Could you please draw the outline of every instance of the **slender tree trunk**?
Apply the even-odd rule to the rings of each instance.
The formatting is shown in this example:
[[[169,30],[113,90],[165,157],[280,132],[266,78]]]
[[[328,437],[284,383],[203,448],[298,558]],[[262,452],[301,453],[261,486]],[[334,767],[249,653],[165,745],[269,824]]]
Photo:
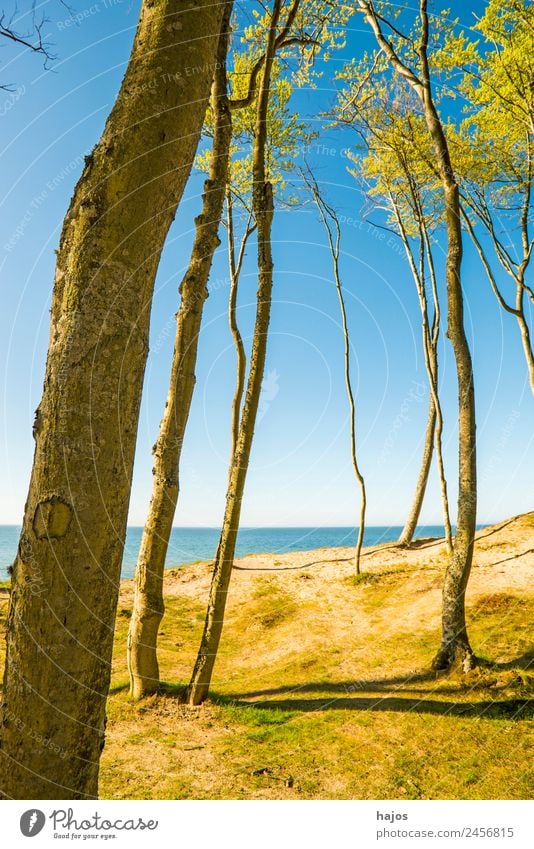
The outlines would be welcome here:
[[[356,440],[356,415],[354,398],[350,374],[350,349],[349,336],[344,299],[339,274],[337,258],[335,264],[335,280],[342,320],[344,343],[344,369],[346,389],[349,403],[350,417],[351,457],[354,472],[359,485],[361,494],[359,524],[355,555],[355,567],[357,576],[361,573],[361,554],[365,531],[367,501],[365,481],[358,462]]]
[[[361,554],[365,530],[367,499],[365,481],[358,460],[356,432],[356,411],[350,371],[350,341],[344,297],[339,266],[339,261],[341,237],[341,230],[337,213],[322,197],[317,181],[309,167],[307,172],[301,171],[304,180],[312,194],[317,207],[327,235],[333,267],[334,279],[341,315],[344,346],[344,375],[350,414],[350,434],[351,460],[355,476],[359,486],[361,495],[358,533],[355,552],[355,569],[358,576],[361,572]],[[335,239],[332,231],[332,225],[335,231]]]
[[[474,384],[471,355],[464,326],[464,312],[461,269],[463,251],[460,200],[445,134],[433,102],[426,68],[425,74],[427,79],[422,98],[427,126],[433,141],[443,186],[447,235],[446,283],[448,307],[447,334],[454,351],[457,372],[459,413],[458,418],[459,478],[456,532],[453,549],[446,571],[443,589],[442,624],[442,642],[432,664],[434,669],[448,669],[456,667],[466,672],[475,665],[476,661],[468,639],[465,615],[465,594],[472,564],[476,526],[477,489],[476,478],[476,425]]]
[[[435,445],[436,456],[443,508],[445,537],[448,549],[449,555],[453,554],[453,541],[448,494],[448,486],[445,472],[442,449],[443,423],[443,417],[437,389],[437,380],[435,378],[431,388],[434,398],[434,405],[436,412]],[[437,360],[436,362],[436,374],[437,372]]]
[[[527,132],[528,148],[527,162],[528,164],[522,205],[521,224],[521,238],[523,250],[523,257],[517,268],[516,276],[516,299],[515,306],[522,344],[527,365],[531,390],[534,394],[534,356],[530,331],[525,315],[524,303],[525,287],[525,275],[531,259],[533,245],[530,235],[533,166],[533,153],[532,132]]]
[[[443,419],[438,388],[438,348],[441,314],[435,269],[427,226],[419,197],[412,183],[404,162],[402,162],[410,188],[418,223],[420,247],[419,269],[417,268],[399,207],[393,195],[388,196],[393,209],[417,291],[421,315],[424,359],[429,383],[430,394],[429,409],[423,456],[417,486],[408,520],[399,540],[400,545],[410,545],[416,528],[425,495],[434,447],[435,451],[442,498],[445,536],[450,555],[453,549],[447,486],[442,451]],[[429,320],[428,301],[426,293],[425,254],[427,259],[430,276],[434,311],[432,328]],[[429,442],[431,428],[433,443]]]
[[[516,309],[516,317],[520,332],[521,340],[527,366],[531,391],[534,393],[534,358],[531,335],[529,327],[525,317],[524,304],[524,289],[521,278],[517,282],[515,311]]]
[[[18,551],[13,570],[4,683],[2,740],[0,752],[0,787],[4,796],[19,799],[68,799],[97,797],[100,753],[104,743],[105,711],[110,675],[115,616],[144,368],[147,354],[150,307],[154,280],[163,244],[190,170],[205,113],[222,14],[221,7],[204,0],[191,5],[163,0],[158,3],[144,2],[126,75],[100,141],[88,158],[65,220],[60,240],[51,314],[51,331],[43,395],[34,422],[35,456]],[[199,72],[184,81],[189,67],[199,67]]]
[[[249,227],[246,228],[237,262],[235,254],[235,241],[233,209],[231,190],[228,185],[227,190],[227,203],[228,221],[227,226],[230,285],[229,310],[228,315],[230,328],[236,353],[236,384],[232,403],[231,420],[231,431],[230,474],[232,468],[234,455],[237,447],[241,406],[245,383],[246,367],[246,356],[241,334],[237,322],[236,310],[239,278],[247,239],[250,232]]]
[[[271,247],[271,229],[274,210],[272,188],[265,175],[265,150],[267,127],[267,113],[272,65],[275,51],[276,30],[281,9],[281,0],[274,1],[265,59],[257,102],[255,141],[253,155],[253,212],[257,226],[259,282],[257,296],[257,309],[247,388],[230,475],[222,530],[216,555],[205,626],[187,697],[190,705],[199,705],[207,696],[222,632],[227,595],[232,571],[243,496],[264,372],[271,305],[273,276],[273,265]]]
[[[442,643],[433,663],[434,669],[447,669],[456,666],[466,672],[475,665],[475,659],[468,639],[465,615],[465,594],[472,564],[476,523],[477,490],[476,485],[476,430],[474,384],[471,357],[463,322],[463,297],[460,273],[462,257],[462,239],[458,188],[453,177],[445,139],[441,129],[435,131],[437,148],[444,162],[449,162],[449,166],[442,169],[442,177],[444,188],[448,242],[446,278],[448,303],[448,326],[447,335],[454,349],[457,372],[459,408],[458,426],[459,452],[459,488],[456,532],[453,551],[446,571],[443,590],[442,631]]]
[[[154,447],[153,488],[149,511],[144,528],[136,570],[134,602],[128,637],[127,658],[130,677],[130,695],[137,700],[156,691],[160,684],[157,651],[157,636],[164,610],[163,587],[165,560],[179,493],[179,462],[194,390],[198,340],[205,300],[208,296],[207,284],[214,254],[219,242],[218,233],[224,202],[232,128],[227,93],[226,64],[231,8],[229,3],[224,14],[217,57],[215,78],[212,91],[212,107],[214,119],[214,138],[209,179],[205,183],[201,213],[195,221],[196,234],[187,271],[180,287],[181,301],[178,316],[168,395],[157,441]]]
[[[445,471],[442,448],[443,436],[443,417],[439,393],[438,370],[439,365],[438,356],[438,346],[441,322],[441,310],[435,268],[429,234],[426,225],[423,220],[423,239],[428,260],[434,309],[434,317],[431,331],[427,323],[426,334],[426,344],[425,348],[428,352],[427,371],[428,369],[430,390],[433,400],[436,413],[435,444],[436,459],[442,499],[445,537],[449,554],[453,554],[453,541],[448,494],[448,486]],[[425,289],[423,293],[425,300],[425,314],[427,314]]]
[[[418,522],[423,503],[427,485],[434,451],[434,445],[436,425],[436,411],[432,395],[430,395],[422,459],[418,478],[410,512],[407,519],[399,540],[399,545],[404,546],[409,546],[412,542],[413,538]]]
[[[452,344],[456,363],[458,389],[459,479],[456,535],[452,554],[445,575],[443,593],[441,646],[433,662],[434,669],[447,669],[457,666],[467,671],[474,665],[475,659],[468,640],[465,616],[465,594],[472,564],[476,523],[477,490],[476,481],[476,427],[474,383],[471,356],[464,326],[461,269],[463,248],[459,192],[453,169],[445,132],[433,99],[428,58],[429,22],[426,0],[420,0],[421,34],[417,50],[420,62],[419,77],[401,60],[384,34],[373,3],[366,0],[359,0],[358,6],[363,10],[381,49],[399,75],[409,83],[421,101],[426,125],[434,147],[437,168],[442,182],[447,236],[446,284],[448,309],[448,326],[447,335]]]

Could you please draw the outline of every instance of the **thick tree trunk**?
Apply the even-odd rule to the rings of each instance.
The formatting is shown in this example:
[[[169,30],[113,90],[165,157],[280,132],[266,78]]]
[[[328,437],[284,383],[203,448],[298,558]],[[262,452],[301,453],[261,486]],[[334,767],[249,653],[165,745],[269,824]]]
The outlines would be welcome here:
[[[427,422],[425,433],[423,452],[421,464],[418,478],[410,512],[407,519],[399,540],[399,545],[404,546],[408,546],[411,544],[418,522],[423,503],[433,457],[436,425],[436,411],[432,395],[430,395]]]
[[[258,250],[258,276],[257,309],[247,388],[240,423],[235,452],[232,461],[222,530],[216,555],[209,600],[203,635],[188,691],[187,700],[190,705],[199,705],[207,696],[222,632],[227,595],[233,566],[243,496],[264,372],[272,296],[273,266],[271,247],[271,231],[274,208],[271,184],[265,180],[265,150],[271,69],[275,50],[276,31],[281,7],[280,0],[274,1],[265,59],[258,97],[255,141],[253,155],[253,210],[257,228]]]
[[[205,183],[202,210],[196,221],[196,234],[187,271],[180,287],[181,302],[177,317],[176,334],[168,395],[157,441],[154,447],[153,487],[148,516],[144,528],[136,570],[134,602],[128,637],[127,658],[130,677],[130,695],[137,700],[156,691],[160,684],[157,651],[158,630],[164,613],[163,582],[166,555],[179,493],[179,462],[194,389],[198,341],[212,260],[219,241],[218,233],[224,202],[232,128],[227,94],[226,61],[231,3],[224,15],[219,43],[212,97],[214,124],[213,148],[209,179]]]
[[[193,161],[207,101],[223,8],[205,0],[193,4],[164,0],[144,3],[126,75],[102,137],[86,163],[64,223],[59,247],[51,316],[51,332],[43,395],[36,416],[34,462],[17,557],[14,565],[8,628],[0,770],[2,795],[19,799],[67,799],[97,797],[99,756],[104,743],[105,711],[110,675],[113,635],[148,333],[152,291],[160,254]]]

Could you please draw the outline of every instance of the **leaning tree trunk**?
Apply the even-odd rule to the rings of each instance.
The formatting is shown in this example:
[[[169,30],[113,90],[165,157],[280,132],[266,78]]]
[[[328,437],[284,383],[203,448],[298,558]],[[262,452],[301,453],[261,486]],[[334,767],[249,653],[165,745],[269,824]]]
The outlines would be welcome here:
[[[212,97],[214,128],[213,146],[209,179],[205,183],[202,210],[196,221],[196,234],[187,271],[180,287],[181,302],[177,317],[176,336],[172,361],[169,391],[157,441],[154,447],[153,488],[148,516],[144,528],[136,570],[133,610],[128,634],[127,657],[130,680],[130,695],[137,700],[156,691],[160,683],[157,653],[157,636],[164,610],[163,587],[165,560],[179,493],[179,462],[194,389],[198,341],[204,304],[208,294],[207,286],[213,257],[219,242],[218,233],[224,202],[232,128],[227,93],[226,64],[231,4],[225,10],[219,43]]]
[[[269,32],[266,54],[257,102],[255,139],[253,155],[253,211],[257,229],[258,253],[258,277],[257,308],[247,388],[240,423],[235,452],[232,458],[223,525],[215,560],[207,614],[199,651],[186,697],[190,705],[199,705],[207,696],[222,632],[227,596],[233,564],[243,496],[260,396],[265,364],[272,295],[273,271],[271,244],[271,231],[274,208],[271,184],[266,181],[265,164],[265,151],[270,80],[275,47],[276,31],[281,5],[280,0],[275,0]]]
[[[151,297],[160,254],[192,164],[207,103],[223,8],[206,0],[192,4],[172,0],[144,1],[125,78],[99,143],[87,160],[64,223],[58,254],[51,315],[51,331],[43,395],[36,416],[34,462],[17,556],[14,564],[8,628],[0,767],[1,794],[18,799],[92,798],[97,796],[99,759],[104,742],[106,700],[109,686],[114,626],[144,368],[147,354]],[[199,71],[188,76],[191,66]]]
[[[437,416],[434,401],[431,394],[429,400],[427,423],[425,433],[423,452],[418,479],[410,511],[399,540],[399,545],[404,546],[409,546],[412,542],[413,538],[419,519],[424,499],[434,452],[434,445]]]
[[[449,553],[453,550],[447,487],[443,461],[442,446],[443,419],[438,391],[438,345],[440,326],[440,305],[431,245],[422,207],[417,193],[411,185],[409,172],[403,162],[406,176],[410,182],[412,198],[417,212],[420,246],[418,270],[410,245],[407,232],[398,206],[392,194],[390,198],[407,258],[417,290],[422,322],[422,336],[425,365],[429,382],[430,396],[422,462],[411,510],[399,541],[400,545],[408,546],[412,542],[425,494],[435,446],[435,450],[443,507],[445,536]],[[429,324],[428,307],[425,284],[425,253],[428,262],[434,306],[434,315],[431,329]]]

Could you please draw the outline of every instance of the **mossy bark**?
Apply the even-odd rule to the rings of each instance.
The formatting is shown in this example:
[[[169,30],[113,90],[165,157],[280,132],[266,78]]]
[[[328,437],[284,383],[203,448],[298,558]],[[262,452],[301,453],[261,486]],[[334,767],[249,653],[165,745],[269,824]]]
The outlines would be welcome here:
[[[35,453],[21,536],[13,571],[4,682],[2,738],[0,752],[0,786],[3,796],[19,799],[76,799],[97,797],[99,761],[104,739],[115,617],[144,369],[147,355],[150,308],[155,276],[163,244],[191,168],[207,103],[223,8],[205,0],[193,4],[162,0],[143,3],[127,72],[100,141],[88,158],[65,219],[58,251],[44,389],[34,427]]]
[[[180,287],[181,301],[178,316],[168,395],[157,441],[154,447],[153,485],[150,506],[142,537],[135,576],[134,601],[127,642],[127,660],[130,678],[130,694],[136,701],[156,691],[160,684],[157,651],[157,636],[164,610],[163,585],[165,561],[179,493],[179,462],[194,390],[198,343],[204,304],[208,294],[208,281],[214,253],[220,242],[218,234],[224,203],[232,128],[227,92],[226,64],[231,8],[229,3],[224,14],[217,55],[216,70],[212,93],[212,107],[214,127],[213,145],[209,179],[205,183],[201,213],[195,221],[196,233],[188,268]]]
[[[273,267],[271,244],[271,232],[274,209],[272,187],[266,180],[265,151],[271,70],[275,52],[276,30],[281,9],[281,0],[274,0],[265,58],[257,99],[255,140],[253,154],[253,211],[257,229],[258,251],[258,277],[257,308],[247,387],[240,422],[235,452],[232,458],[224,519],[215,560],[206,620],[200,646],[186,698],[190,705],[197,705],[204,701],[208,692],[222,632],[226,602],[233,564],[243,496],[264,372],[272,297]]]

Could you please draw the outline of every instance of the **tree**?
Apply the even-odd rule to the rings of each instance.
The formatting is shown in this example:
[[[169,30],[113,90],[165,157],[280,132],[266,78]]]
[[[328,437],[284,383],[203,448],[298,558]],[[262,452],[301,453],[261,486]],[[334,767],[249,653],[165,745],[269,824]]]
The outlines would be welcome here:
[[[365,481],[359,465],[357,454],[356,423],[355,405],[350,372],[350,341],[343,290],[340,273],[339,262],[341,239],[341,230],[337,213],[325,200],[321,194],[318,184],[310,168],[302,172],[302,177],[311,194],[316,205],[327,236],[332,261],[334,280],[340,308],[344,346],[344,369],[345,381],[350,413],[350,441],[352,466],[361,494],[359,523],[355,555],[356,575],[361,573],[361,553],[365,531],[365,522],[367,501],[366,494]]]
[[[106,699],[109,686],[114,626],[144,368],[148,349],[148,327],[153,284],[163,244],[192,165],[206,107],[223,8],[204,0],[192,5],[164,0],[157,4],[144,1],[126,74],[101,138],[87,161],[65,218],[58,253],[51,316],[50,340],[43,393],[34,421],[35,455],[19,546],[13,572],[8,628],[0,767],[0,786],[5,796],[19,799],[92,798],[97,795],[99,758],[104,741]]]
[[[256,229],[256,225],[252,220],[252,210],[249,211],[243,234],[241,238],[238,251],[236,256],[236,244],[234,220],[234,202],[231,185],[227,185],[226,203],[227,217],[226,222],[230,283],[230,290],[228,312],[229,325],[236,354],[236,381],[231,414],[231,435],[230,466],[236,451],[239,432],[239,424],[246,373],[246,354],[244,345],[237,321],[237,301],[239,281],[244,260],[246,247],[250,237]]]
[[[531,227],[534,156],[534,34],[534,6],[523,1],[490,0],[483,16],[475,28],[484,35],[485,45],[474,54],[472,45],[449,44],[450,62],[456,63],[464,72],[459,88],[466,100],[468,114],[452,137],[460,184],[463,220],[482,262],[495,297],[503,310],[515,317],[527,366],[531,389],[534,393],[534,351],[526,306],[534,302],[534,291],[526,282],[534,245]],[[515,287],[512,299],[500,287],[494,265],[496,261]],[[477,225],[481,226],[489,242],[489,250],[477,233]]]
[[[266,43],[250,74],[247,94],[237,103],[246,107],[255,99],[254,140],[252,156],[252,211],[257,229],[258,273],[257,309],[247,385],[229,476],[223,525],[216,554],[206,618],[200,646],[187,693],[187,700],[190,705],[200,704],[207,696],[222,632],[226,602],[233,564],[243,497],[265,365],[273,280],[273,266],[271,244],[271,229],[274,212],[273,185],[268,176],[268,156],[269,108],[276,53],[289,63],[290,52],[284,49],[297,45],[300,49],[297,55],[300,60],[294,78],[299,81],[309,80],[312,75],[312,61],[320,46],[336,46],[339,40],[339,29],[333,24],[343,22],[349,13],[329,0],[325,3],[318,0],[292,0],[285,16],[282,0],[274,0],[271,13],[266,13],[246,35],[250,43]]]
[[[395,74],[409,86],[417,96],[434,153],[434,166],[441,182],[447,235],[447,252],[446,273],[448,337],[452,344],[456,365],[458,388],[459,484],[456,531],[453,551],[448,564],[443,585],[442,630],[441,646],[433,662],[434,669],[449,669],[455,665],[467,672],[475,664],[475,658],[468,639],[465,615],[465,593],[471,569],[476,525],[476,428],[474,384],[471,356],[463,322],[463,295],[461,279],[463,244],[459,190],[443,120],[438,111],[433,91],[430,43],[434,47],[439,31],[436,24],[431,38],[427,0],[419,0],[418,19],[411,24],[411,36],[399,30],[390,3],[358,1],[358,5],[375,36],[379,48],[390,64]],[[455,25],[451,21],[449,31]]]
[[[230,471],[237,444],[247,365],[245,348],[237,320],[237,303],[239,282],[248,241],[257,228],[254,216],[250,176],[252,172],[252,155],[255,133],[255,113],[254,104],[248,104],[247,94],[250,76],[255,66],[252,53],[234,54],[233,86],[234,135],[226,196],[226,219],[224,223],[226,229],[230,284],[228,315],[230,329],[236,354],[236,381],[231,414],[231,430]],[[291,86],[281,74],[280,67],[273,62],[268,108],[265,150],[266,176],[277,195],[279,204],[294,205],[296,199],[286,192],[285,174],[292,170],[300,145],[312,136],[304,123],[288,110],[288,104],[292,93]],[[238,242],[236,228],[237,222],[241,222],[241,234]]]
[[[430,388],[428,413],[421,464],[413,499],[405,525],[399,539],[400,545],[410,545],[420,516],[435,448],[442,498],[445,535],[448,548],[452,553],[452,535],[447,486],[442,451],[443,418],[438,387],[438,346],[440,331],[440,304],[431,233],[440,225],[443,215],[443,206],[440,200],[439,183],[427,163],[429,155],[426,129],[421,117],[410,115],[410,104],[403,97],[389,98],[386,87],[371,75],[364,86],[357,84],[360,91],[356,93],[353,86],[341,94],[338,114],[344,122],[357,128],[363,144],[363,154],[348,152],[354,165],[348,169],[364,186],[369,200],[387,214],[387,226],[400,237],[416,288],[420,310],[424,359]],[[344,70],[340,78],[348,76]]]
[[[164,612],[163,590],[165,559],[178,499],[179,462],[194,389],[198,341],[213,255],[219,243],[218,233],[225,199],[230,276],[229,320],[237,355],[237,379],[232,411],[232,456],[235,451],[246,368],[245,350],[236,321],[236,304],[239,278],[248,241],[256,227],[251,206],[249,169],[252,157],[244,154],[253,140],[254,125],[250,118],[253,106],[237,106],[255,61],[249,52],[234,54],[233,69],[228,74],[233,96],[230,101],[227,90],[227,72],[228,24],[225,20],[219,47],[211,106],[206,115],[204,133],[212,138],[212,147],[197,156],[196,167],[207,174],[202,213],[197,220],[197,232],[187,271],[181,286],[181,302],[177,317],[177,327],[169,391],[157,441],[154,447],[153,489],[149,512],[144,528],[136,571],[134,602],[128,640],[128,664],[130,672],[130,694],[135,700],[156,691],[160,682],[157,648],[158,631]],[[274,84],[268,110],[266,152],[269,182],[283,187],[282,171],[289,168],[289,157],[295,152],[302,125],[286,110],[290,92],[283,81],[273,69]],[[236,257],[235,214],[235,204],[246,222]]]
[[[130,677],[130,695],[136,700],[156,691],[159,685],[159,668],[157,656],[157,634],[164,612],[163,583],[165,560],[179,493],[179,462],[194,390],[198,341],[212,260],[219,242],[218,231],[225,198],[232,129],[227,89],[226,60],[228,47],[231,7],[231,2],[225,8],[217,53],[215,74],[211,99],[213,138],[208,176],[204,188],[202,211],[195,221],[196,233],[187,270],[180,286],[181,301],[177,316],[176,335],[172,361],[169,389],[157,441],[154,447],[153,485],[151,501],[143,532],[135,575],[135,592],[128,636],[127,660]]]
[[[256,98],[255,134],[252,167],[252,209],[257,230],[258,252],[258,278],[257,309],[246,394],[236,440],[234,433],[235,448],[231,461],[224,519],[215,561],[207,613],[202,640],[187,694],[188,704],[195,705],[206,699],[222,630],[226,600],[235,552],[241,507],[264,371],[273,282],[273,265],[271,247],[271,230],[274,211],[272,184],[267,180],[266,161],[267,125],[272,69],[280,35],[278,31],[283,7],[282,0],[274,0],[268,28],[267,41]],[[299,0],[294,0],[281,33],[286,37],[298,8]]]

